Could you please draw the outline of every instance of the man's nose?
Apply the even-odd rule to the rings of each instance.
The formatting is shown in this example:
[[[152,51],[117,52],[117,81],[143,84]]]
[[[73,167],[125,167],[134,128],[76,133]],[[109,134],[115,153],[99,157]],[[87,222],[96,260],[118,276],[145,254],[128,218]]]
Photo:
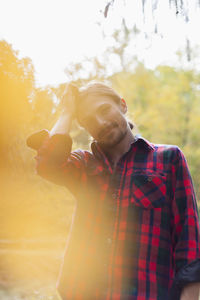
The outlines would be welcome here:
[[[106,121],[104,117],[102,116],[96,116],[96,125],[101,128],[102,126],[103,128],[106,124]]]

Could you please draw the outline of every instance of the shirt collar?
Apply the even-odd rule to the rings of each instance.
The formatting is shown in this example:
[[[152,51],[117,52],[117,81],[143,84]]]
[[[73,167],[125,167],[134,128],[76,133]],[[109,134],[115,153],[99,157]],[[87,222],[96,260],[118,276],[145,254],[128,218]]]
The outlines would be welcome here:
[[[152,143],[151,143],[146,139],[139,134],[137,134],[136,136],[135,134],[135,139],[133,143],[134,145],[134,143],[138,143],[143,146],[146,150],[155,150],[155,148]]]
[[[98,173],[105,168],[111,173],[113,172],[110,164],[107,157],[106,156],[99,145],[97,141],[93,141],[91,145],[91,149],[93,154],[97,160],[101,162],[101,168],[100,166],[96,169],[97,173]],[[154,150],[155,149],[153,145],[147,140],[140,135],[138,134],[134,136],[134,140],[131,144],[130,150],[133,146],[136,146],[141,147],[146,151]],[[104,165],[104,168],[103,167]]]
[[[91,145],[91,149],[93,154],[97,160],[101,163],[102,166],[106,167],[107,170],[111,173],[112,173],[112,169],[109,161],[107,157],[102,150],[97,141],[93,141]]]

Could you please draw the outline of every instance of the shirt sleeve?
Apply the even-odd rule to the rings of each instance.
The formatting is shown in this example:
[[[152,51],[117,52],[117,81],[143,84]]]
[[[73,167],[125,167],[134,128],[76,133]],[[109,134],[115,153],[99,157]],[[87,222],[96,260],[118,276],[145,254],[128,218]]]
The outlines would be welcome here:
[[[172,237],[174,253],[174,263],[175,275],[172,290],[174,294],[171,299],[179,299],[183,287],[189,283],[196,282],[200,282],[200,231],[197,204],[192,180],[185,157],[179,148],[177,147],[172,166],[173,189],[172,210]]]
[[[72,193],[76,195],[82,177],[84,176],[84,151],[78,150],[71,153],[72,144],[72,140],[70,136],[66,134],[57,134],[50,136],[48,130],[42,130],[30,136],[27,140],[27,145],[33,149],[37,150],[36,161],[36,169],[38,174],[49,181],[59,185],[63,185],[67,187]]]

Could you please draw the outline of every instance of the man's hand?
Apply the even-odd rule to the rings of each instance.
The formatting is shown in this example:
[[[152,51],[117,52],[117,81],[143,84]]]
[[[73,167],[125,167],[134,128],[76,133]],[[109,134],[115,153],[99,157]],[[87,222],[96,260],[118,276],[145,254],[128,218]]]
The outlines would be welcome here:
[[[70,131],[72,122],[75,117],[76,113],[76,103],[78,95],[78,88],[71,84],[68,84],[64,92],[63,96],[61,100],[62,105],[63,109],[62,113],[60,117],[56,123],[53,127],[50,132],[50,136],[57,134],[68,134]]]
[[[64,115],[66,112],[69,116],[70,114],[73,120],[74,119],[76,111],[76,103],[78,95],[78,88],[72,84],[68,84],[66,87],[66,88],[62,97],[61,102]]]
[[[184,288],[181,294],[180,300],[200,300],[200,283],[191,283],[184,287]]]

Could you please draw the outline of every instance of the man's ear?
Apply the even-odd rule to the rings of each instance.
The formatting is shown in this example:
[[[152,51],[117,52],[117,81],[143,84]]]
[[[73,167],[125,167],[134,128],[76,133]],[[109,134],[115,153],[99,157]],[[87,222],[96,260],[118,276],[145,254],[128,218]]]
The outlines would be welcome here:
[[[121,111],[125,114],[127,111],[127,105],[124,99],[122,98],[121,97],[120,105]]]

